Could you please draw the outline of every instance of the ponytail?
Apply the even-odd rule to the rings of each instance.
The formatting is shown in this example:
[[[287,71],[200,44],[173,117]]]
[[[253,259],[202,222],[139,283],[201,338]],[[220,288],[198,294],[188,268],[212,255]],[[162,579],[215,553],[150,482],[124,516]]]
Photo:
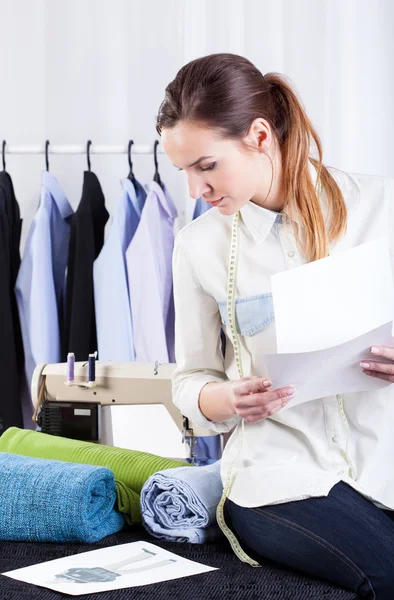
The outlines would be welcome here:
[[[284,199],[289,215],[296,209],[305,230],[305,237],[302,250],[306,257],[311,261],[326,257],[329,252],[329,244],[339,238],[346,231],[347,217],[347,210],[341,191],[333,177],[322,163],[322,146],[318,135],[295,92],[282,75],[277,73],[267,73],[264,78],[270,89],[276,109],[273,124],[281,149]],[[324,191],[328,202],[328,219],[331,224],[327,233],[319,197]],[[317,172],[316,187],[313,184],[309,170],[309,161],[312,162]],[[311,141],[315,143],[318,159],[310,157]]]

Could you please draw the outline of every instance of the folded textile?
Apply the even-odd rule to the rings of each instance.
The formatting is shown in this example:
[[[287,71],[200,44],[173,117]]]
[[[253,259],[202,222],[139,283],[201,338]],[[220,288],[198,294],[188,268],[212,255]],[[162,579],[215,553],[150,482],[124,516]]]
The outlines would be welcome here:
[[[170,469],[153,474],[145,483],[141,492],[141,510],[143,525],[150,534],[157,538],[172,541],[198,543],[204,543],[215,540],[222,535],[216,521],[216,508],[220,500],[223,489],[220,473],[220,460],[207,466],[187,468],[183,467]]]
[[[39,459],[0,452],[0,539],[12,541],[81,542],[92,543],[121,530],[125,524],[124,518],[114,507],[116,500],[116,489],[113,473],[107,468],[76,464],[52,460]]]
[[[117,492],[118,511],[124,513],[127,523],[141,522],[140,505],[140,493],[143,485],[150,476],[155,472],[184,465],[187,469],[191,467],[181,461],[173,460],[147,453],[75,440],[28,430],[11,427],[4,432],[0,438],[0,452],[5,452],[27,456],[61,460],[69,462],[107,467],[114,473]]]

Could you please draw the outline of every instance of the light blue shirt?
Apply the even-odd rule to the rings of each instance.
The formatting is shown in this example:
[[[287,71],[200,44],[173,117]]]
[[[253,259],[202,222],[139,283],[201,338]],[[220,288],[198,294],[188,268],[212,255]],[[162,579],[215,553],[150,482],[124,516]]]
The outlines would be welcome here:
[[[127,178],[121,180],[123,193],[113,218],[109,234],[100,254],[94,263],[94,292],[98,347],[99,359],[126,362],[135,360],[135,353],[126,262],[126,251],[138,227],[147,194],[143,186],[137,180],[135,188],[131,180]]]
[[[47,171],[42,171],[40,203],[34,218],[26,241],[24,253],[16,283],[15,290],[21,325],[25,357],[25,370],[28,383],[30,385],[33,372],[36,365],[41,362],[52,363],[60,362],[61,356],[59,323],[63,322],[63,314],[65,283],[65,274],[67,262],[70,231],[69,219],[73,211],[56,178]]]
[[[174,341],[174,307],[172,285],[172,257],[174,241],[174,221],[177,215],[177,210],[163,183],[163,188],[154,181],[145,186],[148,193],[138,228],[127,250],[126,255],[136,360],[140,362],[153,362],[157,360],[162,363],[175,362]]]

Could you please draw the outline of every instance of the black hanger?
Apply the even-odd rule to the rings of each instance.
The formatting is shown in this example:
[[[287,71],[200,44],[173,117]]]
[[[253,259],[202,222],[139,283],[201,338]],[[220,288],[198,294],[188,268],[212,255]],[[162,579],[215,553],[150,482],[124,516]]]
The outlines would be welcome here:
[[[134,185],[135,185],[136,181],[133,171],[133,166],[131,158],[131,149],[133,144],[134,144],[133,140],[130,140],[128,144],[128,154],[129,172],[128,179],[131,180]]]
[[[154,145],[154,158],[155,168],[154,181],[160,185],[162,188],[163,186],[160,177],[158,169],[157,149],[158,144],[159,146],[159,141],[157,140],[155,140]]]
[[[91,140],[88,140],[87,145],[87,158],[88,170],[90,173],[91,169],[90,152],[90,147],[92,143]]]
[[[50,144],[49,140],[46,140],[45,148],[46,166],[46,170],[49,171],[49,163],[48,152],[49,144]]]
[[[3,169],[4,173],[6,170],[5,151],[6,142],[7,141],[3,140],[2,145],[2,153]]]

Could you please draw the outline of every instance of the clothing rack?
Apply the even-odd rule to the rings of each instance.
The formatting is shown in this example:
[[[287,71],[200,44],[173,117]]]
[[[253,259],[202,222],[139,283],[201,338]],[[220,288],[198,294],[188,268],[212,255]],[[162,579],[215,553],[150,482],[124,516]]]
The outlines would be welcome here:
[[[5,154],[46,154],[46,148],[45,144],[39,145],[10,145],[6,144],[5,149]],[[48,154],[86,154],[87,151],[86,144],[78,145],[55,145],[49,144],[48,149]],[[100,145],[96,145],[92,144],[89,150],[90,154],[128,154],[128,145],[116,145],[112,146]],[[131,151],[131,155],[138,154],[154,154],[154,145],[144,144],[146,145],[133,145]],[[159,144],[156,151],[164,155],[164,151]]]

